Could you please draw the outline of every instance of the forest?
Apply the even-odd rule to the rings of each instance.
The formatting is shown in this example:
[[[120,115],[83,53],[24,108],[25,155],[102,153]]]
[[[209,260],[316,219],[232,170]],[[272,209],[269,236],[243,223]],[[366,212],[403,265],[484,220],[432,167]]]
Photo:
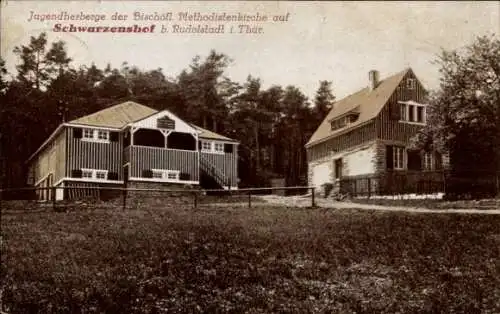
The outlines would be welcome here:
[[[159,110],[167,109],[187,121],[240,141],[239,152],[239,165],[240,187],[256,187],[269,186],[271,178],[284,178],[288,185],[307,185],[307,168],[305,144],[333,104],[335,99],[330,81],[319,81],[315,99],[309,100],[297,86],[270,85],[267,89],[263,88],[260,79],[249,74],[245,82],[236,82],[227,77],[226,73],[233,61],[230,56],[213,50],[207,52],[207,57],[194,56],[191,62],[176,76],[161,69],[141,69],[124,60],[118,68],[109,64],[103,69],[94,64],[78,65],[69,57],[66,43],[62,41],[49,43],[46,32],[30,38],[29,42],[13,49],[19,60],[16,66],[17,73],[8,73],[5,61],[0,59],[0,150],[6,171],[1,179],[1,186],[13,188],[26,186],[27,167],[26,161],[56,128],[59,124],[97,111],[122,101],[131,100]]]
[[[161,69],[141,69],[123,60],[119,69],[108,65],[102,69],[93,64],[76,66],[68,55],[66,43],[62,41],[48,43],[46,32],[32,37],[29,42],[14,49],[14,53],[18,56],[17,73],[8,73],[4,59],[0,60],[0,156],[5,170],[0,182],[3,187],[21,187],[26,184],[27,160],[60,123],[95,112],[118,102],[132,100],[159,110],[167,109],[185,120],[239,141],[239,187],[268,187],[272,178],[284,178],[287,185],[307,185],[307,157],[304,145],[336,102],[331,80],[319,80],[314,99],[309,99],[297,86],[282,86],[277,83],[264,89],[260,79],[249,74],[245,82],[236,82],[227,77],[227,71],[234,61],[226,54],[212,50],[203,58],[195,55],[190,64],[175,77]],[[478,37],[466,47],[454,50],[442,50],[434,62],[439,74],[439,87],[430,91],[427,109],[427,125],[412,139],[410,146],[450,153],[452,170],[456,173],[466,171],[474,178],[478,178],[477,171],[487,172],[496,176],[497,191],[500,191],[500,41],[496,35]]]

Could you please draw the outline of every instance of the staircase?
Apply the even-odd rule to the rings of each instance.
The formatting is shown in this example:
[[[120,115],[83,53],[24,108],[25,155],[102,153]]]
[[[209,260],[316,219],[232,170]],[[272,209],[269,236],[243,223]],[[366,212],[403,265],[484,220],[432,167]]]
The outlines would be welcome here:
[[[229,180],[222,170],[218,168],[206,158],[201,154],[199,154],[200,160],[200,169],[206,173],[214,179],[217,183],[219,185],[224,189],[229,189],[231,185]]]

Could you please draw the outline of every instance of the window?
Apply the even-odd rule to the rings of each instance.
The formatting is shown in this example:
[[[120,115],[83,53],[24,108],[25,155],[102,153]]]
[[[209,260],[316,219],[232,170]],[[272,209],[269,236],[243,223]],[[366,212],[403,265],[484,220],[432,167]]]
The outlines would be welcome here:
[[[427,151],[424,155],[423,162],[423,170],[428,170],[426,171],[432,170],[432,153],[428,152]]]
[[[163,172],[158,170],[154,170],[153,172],[152,170],[152,177],[158,179],[162,179],[163,177]]]
[[[346,116],[344,116],[331,121],[331,130],[333,131],[347,126],[352,123],[353,123],[357,120],[359,115],[356,113],[350,113]]]
[[[224,152],[224,144],[220,143],[214,143],[214,150],[217,152]]]
[[[98,133],[98,139],[101,140],[107,141],[109,138],[109,133],[110,132],[106,131],[99,130]]]
[[[173,181],[171,180],[178,181],[179,179],[179,171],[175,170],[154,169],[153,169],[152,172],[152,178],[154,179],[158,179],[168,181]]]
[[[203,141],[201,143],[202,147],[202,151],[211,151],[211,142]]]
[[[408,120],[409,122],[413,122],[415,121],[414,116],[415,118],[414,111],[414,107],[416,106],[410,105],[408,107]]]
[[[417,106],[416,109],[417,109],[416,122],[423,123],[424,123],[424,116],[423,111],[424,113],[424,108],[420,106]]]
[[[406,102],[400,102],[400,121],[407,122],[422,124],[426,124],[425,114],[426,110],[425,109],[425,105],[422,105],[411,102],[411,104]]]
[[[409,78],[408,78],[406,82],[407,82],[407,89],[413,90],[414,88],[415,90],[415,79]]]
[[[201,147],[201,151],[206,152],[213,153],[217,153],[224,154],[225,152],[225,147],[224,143],[215,142],[205,141],[201,141],[200,143]]]
[[[95,174],[96,179],[103,180],[107,179],[106,178],[106,174],[107,175],[106,171],[96,171]]]
[[[393,148],[393,163],[394,169],[404,169],[404,158],[405,148],[403,147],[397,147],[397,146]]]
[[[109,131],[105,130],[84,129],[83,129],[83,140],[90,141],[109,142],[110,137],[109,135]]]
[[[86,179],[93,180],[106,180],[108,176],[108,171],[106,170],[86,169],[81,169],[81,177]]]
[[[94,131],[91,129],[84,129],[83,132],[83,138],[86,139],[93,139],[94,137]]]
[[[82,170],[82,178],[87,178],[92,179],[93,177],[93,171],[91,170]]]
[[[167,172],[167,179],[172,180],[178,180],[178,172],[168,171]]]

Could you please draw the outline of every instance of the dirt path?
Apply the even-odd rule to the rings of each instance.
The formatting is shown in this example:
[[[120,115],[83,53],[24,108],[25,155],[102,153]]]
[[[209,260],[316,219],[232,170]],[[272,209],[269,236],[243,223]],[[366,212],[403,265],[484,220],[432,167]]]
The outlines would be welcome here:
[[[500,214],[500,209],[476,209],[472,208],[468,209],[432,209],[411,207],[395,206],[386,206],[345,202],[340,202],[322,198],[317,198],[315,201],[317,206],[326,208],[347,209],[351,208],[372,210],[395,211],[402,211],[420,213],[456,213],[479,214]],[[311,196],[291,196],[287,197],[272,195],[260,196],[264,200],[269,204],[284,206],[293,206],[304,207],[311,206]]]

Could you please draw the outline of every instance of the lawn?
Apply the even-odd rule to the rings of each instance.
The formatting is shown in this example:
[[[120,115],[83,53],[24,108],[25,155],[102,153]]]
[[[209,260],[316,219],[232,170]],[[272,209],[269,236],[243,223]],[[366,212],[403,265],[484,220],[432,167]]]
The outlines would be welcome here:
[[[2,310],[11,313],[169,313],[173,312],[296,313],[500,313],[500,215],[427,214],[271,207],[256,203],[254,208],[151,208],[139,210],[84,210],[64,212],[22,212],[2,213]]]

